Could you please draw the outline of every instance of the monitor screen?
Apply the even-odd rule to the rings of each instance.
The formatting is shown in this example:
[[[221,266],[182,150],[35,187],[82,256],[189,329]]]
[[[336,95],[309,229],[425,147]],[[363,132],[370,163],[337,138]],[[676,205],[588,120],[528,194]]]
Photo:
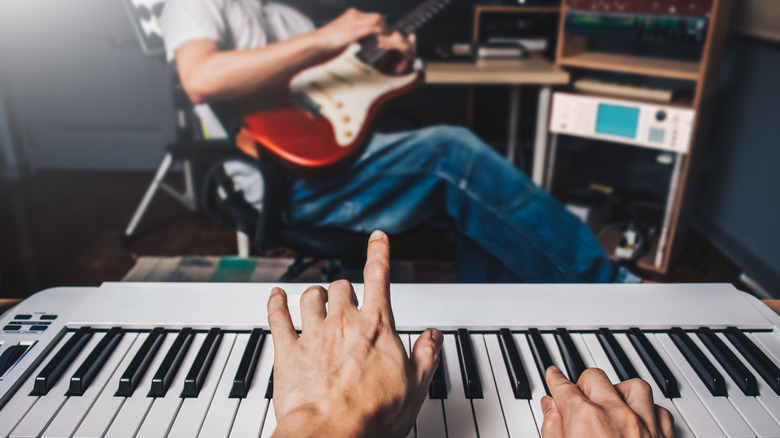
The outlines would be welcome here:
[[[596,124],[596,133],[615,135],[630,138],[636,138],[640,109],[638,108],[613,105],[603,104],[599,104]]]

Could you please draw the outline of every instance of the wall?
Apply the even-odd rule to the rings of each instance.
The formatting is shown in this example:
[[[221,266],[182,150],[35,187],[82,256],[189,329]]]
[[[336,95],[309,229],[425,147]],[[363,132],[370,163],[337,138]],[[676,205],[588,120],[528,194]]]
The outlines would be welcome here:
[[[780,81],[780,45],[759,40],[731,37],[725,49],[718,101],[709,142],[705,154],[703,170],[695,207],[695,224],[735,263],[762,286],[780,298]]]

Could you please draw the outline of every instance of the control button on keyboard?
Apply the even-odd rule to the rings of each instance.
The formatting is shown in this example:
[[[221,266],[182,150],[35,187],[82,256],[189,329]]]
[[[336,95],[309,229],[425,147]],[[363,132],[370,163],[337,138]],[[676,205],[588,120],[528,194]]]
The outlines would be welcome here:
[[[728,327],[725,332],[726,338],[731,342],[747,361],[767,383],[777,395],[780,395],[780,368],[772,362],[762,350],[757,346],[741,331],[735,327]]]
[[[717,336],[709,327],[702,327],[697,330],[697,335],[702,342],[731,377],[743,393],[747,396],[755,396],[759,395],[757,383],[755,377],[723,342]]]
[[[185,384],[182,393],[182,397],[197,397],[210,370],[215,355],[222,339],[222,334],[219,328],[210,329],[204,342],[196,358],[185,379]]]
[[[673,327],[670,332],[669,335],[677,347],[713,396],[727,396],[725,381],[723,377],[707,359],[701,351],[682,329],[678,327]]]
[[[130,364],[122,375],[119,382],[119,387],[115,395],[118,396],[128,397],[132,396],[146,372],[159,349],[166,335],[164,328],[158,327],[151,331]]]
[[[15,345],[7,348],[3,352],[0,356],[0,377],[2,377],[22,356],[26,351],[28,347],[24,345]]]
[[[193,340],[194,335],[191,328],[183,328],[179,333],[167,353],[160,366],[153,377],[149,394],[150,397],[164,397],[169,389],[173,379],[177,372]]]
[[[41,315],[40,318],[42,320],[47,320],[51,321],[52,320],[56,320],[58,317],[58,315],[46,314],[48,315]]]
[[[503,358],[508,374],[509,379],[515,399],[524,399],[531,400],[531,395],[530,384],[525,370],[523,366],[517,346],[510,330],[508,329],[501,329],[499,333],[498,338]]]
[[[662,391],[665,397],[670,398],[678,398],[680,395],[677,380],[653,346],[639,328],[631,328],[628,333],[628,337],[635,349]]]
[[[21,325],[7,325],[2,329],[5,331],[17,331],[21,330]]]
[[[461,373],[463,380],[466,397],[470,399],[479,399],[483,398],[483,393],[481,380],[479,374],[478,366],[476,361],[469,331],[466,329],[458,329],[456,337],[457,342],[459,362],[461,367]]]
[[[235,375],[230,393],[230,398],[246,398],[253,379],[263,345],[265,341],[265,332],[261,329],[253,329],[250,335],[249,340],[243,354],[237,371]]]
[[[82,327],[76,331],[74,335],[69,340],[57,353],[47,365],[35,379],[34,388],[30,395],[38,396],[42,396],[47,394],[78,355],[92,336],[94,331],[89,327]]]
[[[529,344],[531,348],[537,368],[544,386],[545,392],[550,395],[549,389],[546,382],[546,370],[551,366],[555,365],[545,344],[539,329],[530,328],[527,334]]]
[[[630,380],[634,378],[638,378],[638,374],[632,363],[631,363],[623,350],[611,331],[607,328],[600,328],[597,333],[597,337],[604,351],[607,355],[620,381]]]
[[[18,320],[28,320],[32,318],[32,315],[28,314],[16,314],[13,319]]]
[[[555,333],[555,338],[568,373],[569,377],[572,382],[577,382],[580,376],[585,370],[587,368],[567,329],[563,328],[558,328]]]
[[[67,396],[82,396],[94,379],[97,374],[103,367],[124,335],[124,331],[118,327],[114,327],[103,337],[70,379],[70,383]]]
[[[49,327],[45,325],[34,325],[30,327],[31,332],[32,331],[36,331],[40,332],[44,331]]]

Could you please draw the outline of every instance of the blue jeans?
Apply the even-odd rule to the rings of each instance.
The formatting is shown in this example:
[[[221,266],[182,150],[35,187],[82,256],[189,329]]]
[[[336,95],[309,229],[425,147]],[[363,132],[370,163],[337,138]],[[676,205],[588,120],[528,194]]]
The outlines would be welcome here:
[[[464,282],[515,282],[538,283],[563,282],[608,282],[612,274],[612,266],[606,253],[591,232],[577,219],[548,194],[532,183],[530,179],[468,130],[460,127],[441,126],[401,133],[375,134],[362,155],[350,168],[327,179],[300,179],[293,185],[290,217],[293,222],[335,227],[365,233],[380,229],[392,235],[425,223],[449,227],[458,246],[456,280]]]

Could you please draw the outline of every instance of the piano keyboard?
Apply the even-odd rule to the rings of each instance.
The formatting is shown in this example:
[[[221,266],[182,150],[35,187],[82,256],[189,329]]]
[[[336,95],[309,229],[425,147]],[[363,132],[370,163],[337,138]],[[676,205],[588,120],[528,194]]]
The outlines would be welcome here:
[[[540,402],[547,391],[543,377],[547,366],[556,365],[573,381],[589,367],[602,368],[613,383],[638,377],[650,383],[656,402],[674,414],[678,437],[780,437],[780,318],[757,300],[726,285],[394,285],[393,306],[401,338],[408,350],[425,327],[436,326],[445,332],[442,359],[410,437],[539,437],[543,417]],[[99,288],[59,288],[38,293],[0,317],[0,437],[270,437],[276,425],[273,403],[273,344],[266,320],[265,304],[273,284],[151,284],[107,283]],[[295,325],[300,328],[298,299],[305,285],[282,285],[287,291]],[[361,284],[355,289],[361,299]]]

